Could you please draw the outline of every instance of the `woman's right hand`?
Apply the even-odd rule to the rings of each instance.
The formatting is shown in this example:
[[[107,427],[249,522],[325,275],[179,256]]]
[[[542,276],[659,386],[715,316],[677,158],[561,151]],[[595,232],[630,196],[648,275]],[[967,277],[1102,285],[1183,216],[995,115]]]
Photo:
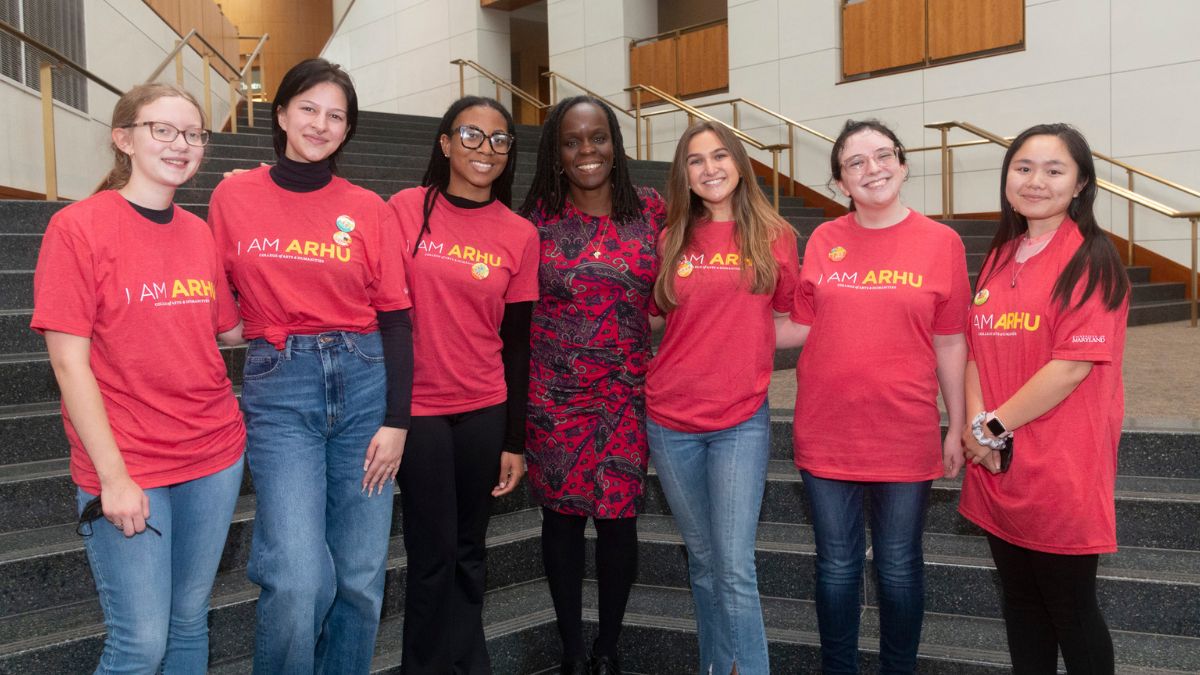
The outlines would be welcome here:
[[[980,444],[973,434],[972,427],[968,424],[962,433],[962,441],[967,461],[981,466],[993,474],[1000,473],[1000,455],[989,446]],[[984,431],[985,436],[992,436],[985,426]]]
[[[249,171],[251,169],[233,169],[229,171],[224,172],[222,178],[227,179],[233,176]],[[267,167],[271,165],[265,163],[260,163],[259,166],[262,167]]]
[[[106,519],[123,532],[126,537],[131,537],[146,530],[146,520],[150,517],[149,500],[144,492],[129,476],[102,483],[100,496],[102,511]]]

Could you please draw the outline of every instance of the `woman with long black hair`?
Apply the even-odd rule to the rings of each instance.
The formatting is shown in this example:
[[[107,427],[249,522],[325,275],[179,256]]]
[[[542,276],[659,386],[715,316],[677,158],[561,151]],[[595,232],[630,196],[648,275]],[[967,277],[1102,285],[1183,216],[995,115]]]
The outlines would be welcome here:
[[[1123,417],[1122,361],[1128,311],[1129,283],[1122,262],[1092,212],[1098,186],[1090,148],[1080,132],[1064,123],[1033,126],[1016,137],[1005,155],[1001,172],[1001,223],[987,256],[970,313],[966,378],[967,413],[975,420],[961,436],[971,459],[963,486],[960,513],[985,530],[1002,584],[1003,609],[1014,673],[1055,673],[1059,649],[1070,673],[1113,673],[1113,646],[1095,595],[1098,555],[1116,551],[1114,495],[1117,451]]]
[[[598,99],[579,95],[556,104],[543,126],[534,181],[520,212],[536,224],[541,243],[539,280],[541,296],[533,312],[527,448],[531,495],[542,508],[543,558],[563,644],[562,673],[584,673],[590,667],[582,630],[582,591],[584,572],[584,527],[591,516],[597,532],[596,563],[599,598],[599,631],[591,651],[591,673],[619,673],[618,637],[637,566],[636,516],[641,508],[648,457],[644,389],[650,346],[648,308],[657,270],[656,239],[667,209],[654,189],[633,187],[618,121],[610,107]]]
[[[389,202],[399,221],[412,296],[415,363],[411,431],[399,475],[407,564],[402,673],[490,673],[482,622],[485,585],[485,540],[491,500],[513,491],[524,473],[521,443],[506,442],[506,430],[523,424],[528,375],[528,329],[530,306],[537,297],[537,235],[530,223],[510,210],[517,146],[511,114],[494,99],[469,96],[454,102],[442,117],[422,186],[398,192]]]

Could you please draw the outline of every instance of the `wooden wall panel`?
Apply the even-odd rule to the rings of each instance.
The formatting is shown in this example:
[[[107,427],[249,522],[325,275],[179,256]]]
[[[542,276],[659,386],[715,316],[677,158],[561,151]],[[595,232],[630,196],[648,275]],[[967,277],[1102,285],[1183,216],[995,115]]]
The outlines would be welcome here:
[[[203,3],[186,0],[181,0],[179,7],[180,11],[179,23],[175,30],[182,36],[194,28],[198,30],[202,30],[204,17]]]
[[[937,60],[1005,47],[1020,45],[1023,41],[1024,31],[1024,0],[989,0],[982,2],[975,0],[928,0],[929,42],[929,59]]]
[[[677,76],[676,43],[672,40],[662,40],[655,42],[636,46],[630,51],[630,84],[644,84],[654,86],[671,95],[678,95]],[[658,99],[643,93],[642,102]]]
[[[843,76],[847,77],[881,70],[918,64],[924,62],[925,38],[925,3],[918,0],[865,0],[842,7]],[[978,2],[973,4],[984,5],[989,3]]]
[[[172,28],[177,30],[180,16],[180,0],[146,0],[147,4]]]
[[[270,36],[256,62],[262,69],[265,95],[270,98],[286,70],[301,60],[317,56],[332,32],[332,0],[219,0],[224,13],[237,27],[241,36],[259,36],[267,32]],[[248,54],[256,43],[250,40],[241,40],[238,45],[239,52]],[[241,65],[241,59],[235,62]]]
[[[679,38],[679,87],[678,96],[685,96],[718,90],[727,89],[729,84],[728,49],[728,24],[721,24],[704,29],[682,34]]]

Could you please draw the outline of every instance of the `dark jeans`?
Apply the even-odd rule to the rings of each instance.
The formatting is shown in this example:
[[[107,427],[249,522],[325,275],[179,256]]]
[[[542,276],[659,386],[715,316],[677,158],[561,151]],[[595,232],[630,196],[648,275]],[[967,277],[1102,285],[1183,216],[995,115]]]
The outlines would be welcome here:
[[[1013,670],[1016,675],[1055,674],[1060,647],[1068,673],[1072,675],[1110,675],[1115,671],[1112,640],[1097,602],[1096,583],[1098,555],[1061,555],[1030,550],[1007,542],[989,534],[988,540],[1003,588],[1002,603]]]
[[[865,546],[863,495],[869,493],[873,561],[877,572],[880,619],[880,673],[912,673],[915,669],[924,609],[922,530],[932,482],[862,482],[822,479],[802,470],[805,489],[811,504],[817,554],[816,595],[823,673],[858,673],[858,642]]]
[[[408,562],[403,637],[402,672],[408,674],[491,673],[482,624],[482,611],[485,588],[485,538],[488,522],[492,488],[497,484],[506,410],[504,403],[473,411],[443,416],[413,416],[398,477],[401,491],[404,538]]]

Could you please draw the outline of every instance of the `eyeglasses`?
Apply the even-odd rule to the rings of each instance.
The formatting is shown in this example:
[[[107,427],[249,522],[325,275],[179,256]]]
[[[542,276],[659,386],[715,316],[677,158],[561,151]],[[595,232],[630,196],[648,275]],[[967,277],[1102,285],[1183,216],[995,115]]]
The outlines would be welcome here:
[[[850,175],[855,176],[863,174],[867,170],[868,155],[856,155],[844,161],[841,165],[843,172]],[[897,163],[898,159],[897,150],[894,148],[880,150],[869,157],[875,161],[877,166],[884,167],[889,167]]]
[[[493,132],[490,136],[477,127],[470,125],[463,125],[456,129],[463,147],[470,149],[479,149],[486,138],[492,150],[498,154],[508,154],[515,143],[515,137],[505,132]]]
[[[143,126],[149,127],[152,136],[155,140],[165,143],[172,143],[182,132],[186,144],[196,147],[206,146],[210,140],[212,134],[206,129],[190,129],[182,131],[169,123],[152,121],[134,123],[120,128],[127,128],[125,129]]]
[[[87,502],[81,512],[76,529],[77,534],[81,536],[90,536],[93,532],[92,523],[104,516],[99,495]],[[146,521],[145,528],[161,537],[163,533]]]

